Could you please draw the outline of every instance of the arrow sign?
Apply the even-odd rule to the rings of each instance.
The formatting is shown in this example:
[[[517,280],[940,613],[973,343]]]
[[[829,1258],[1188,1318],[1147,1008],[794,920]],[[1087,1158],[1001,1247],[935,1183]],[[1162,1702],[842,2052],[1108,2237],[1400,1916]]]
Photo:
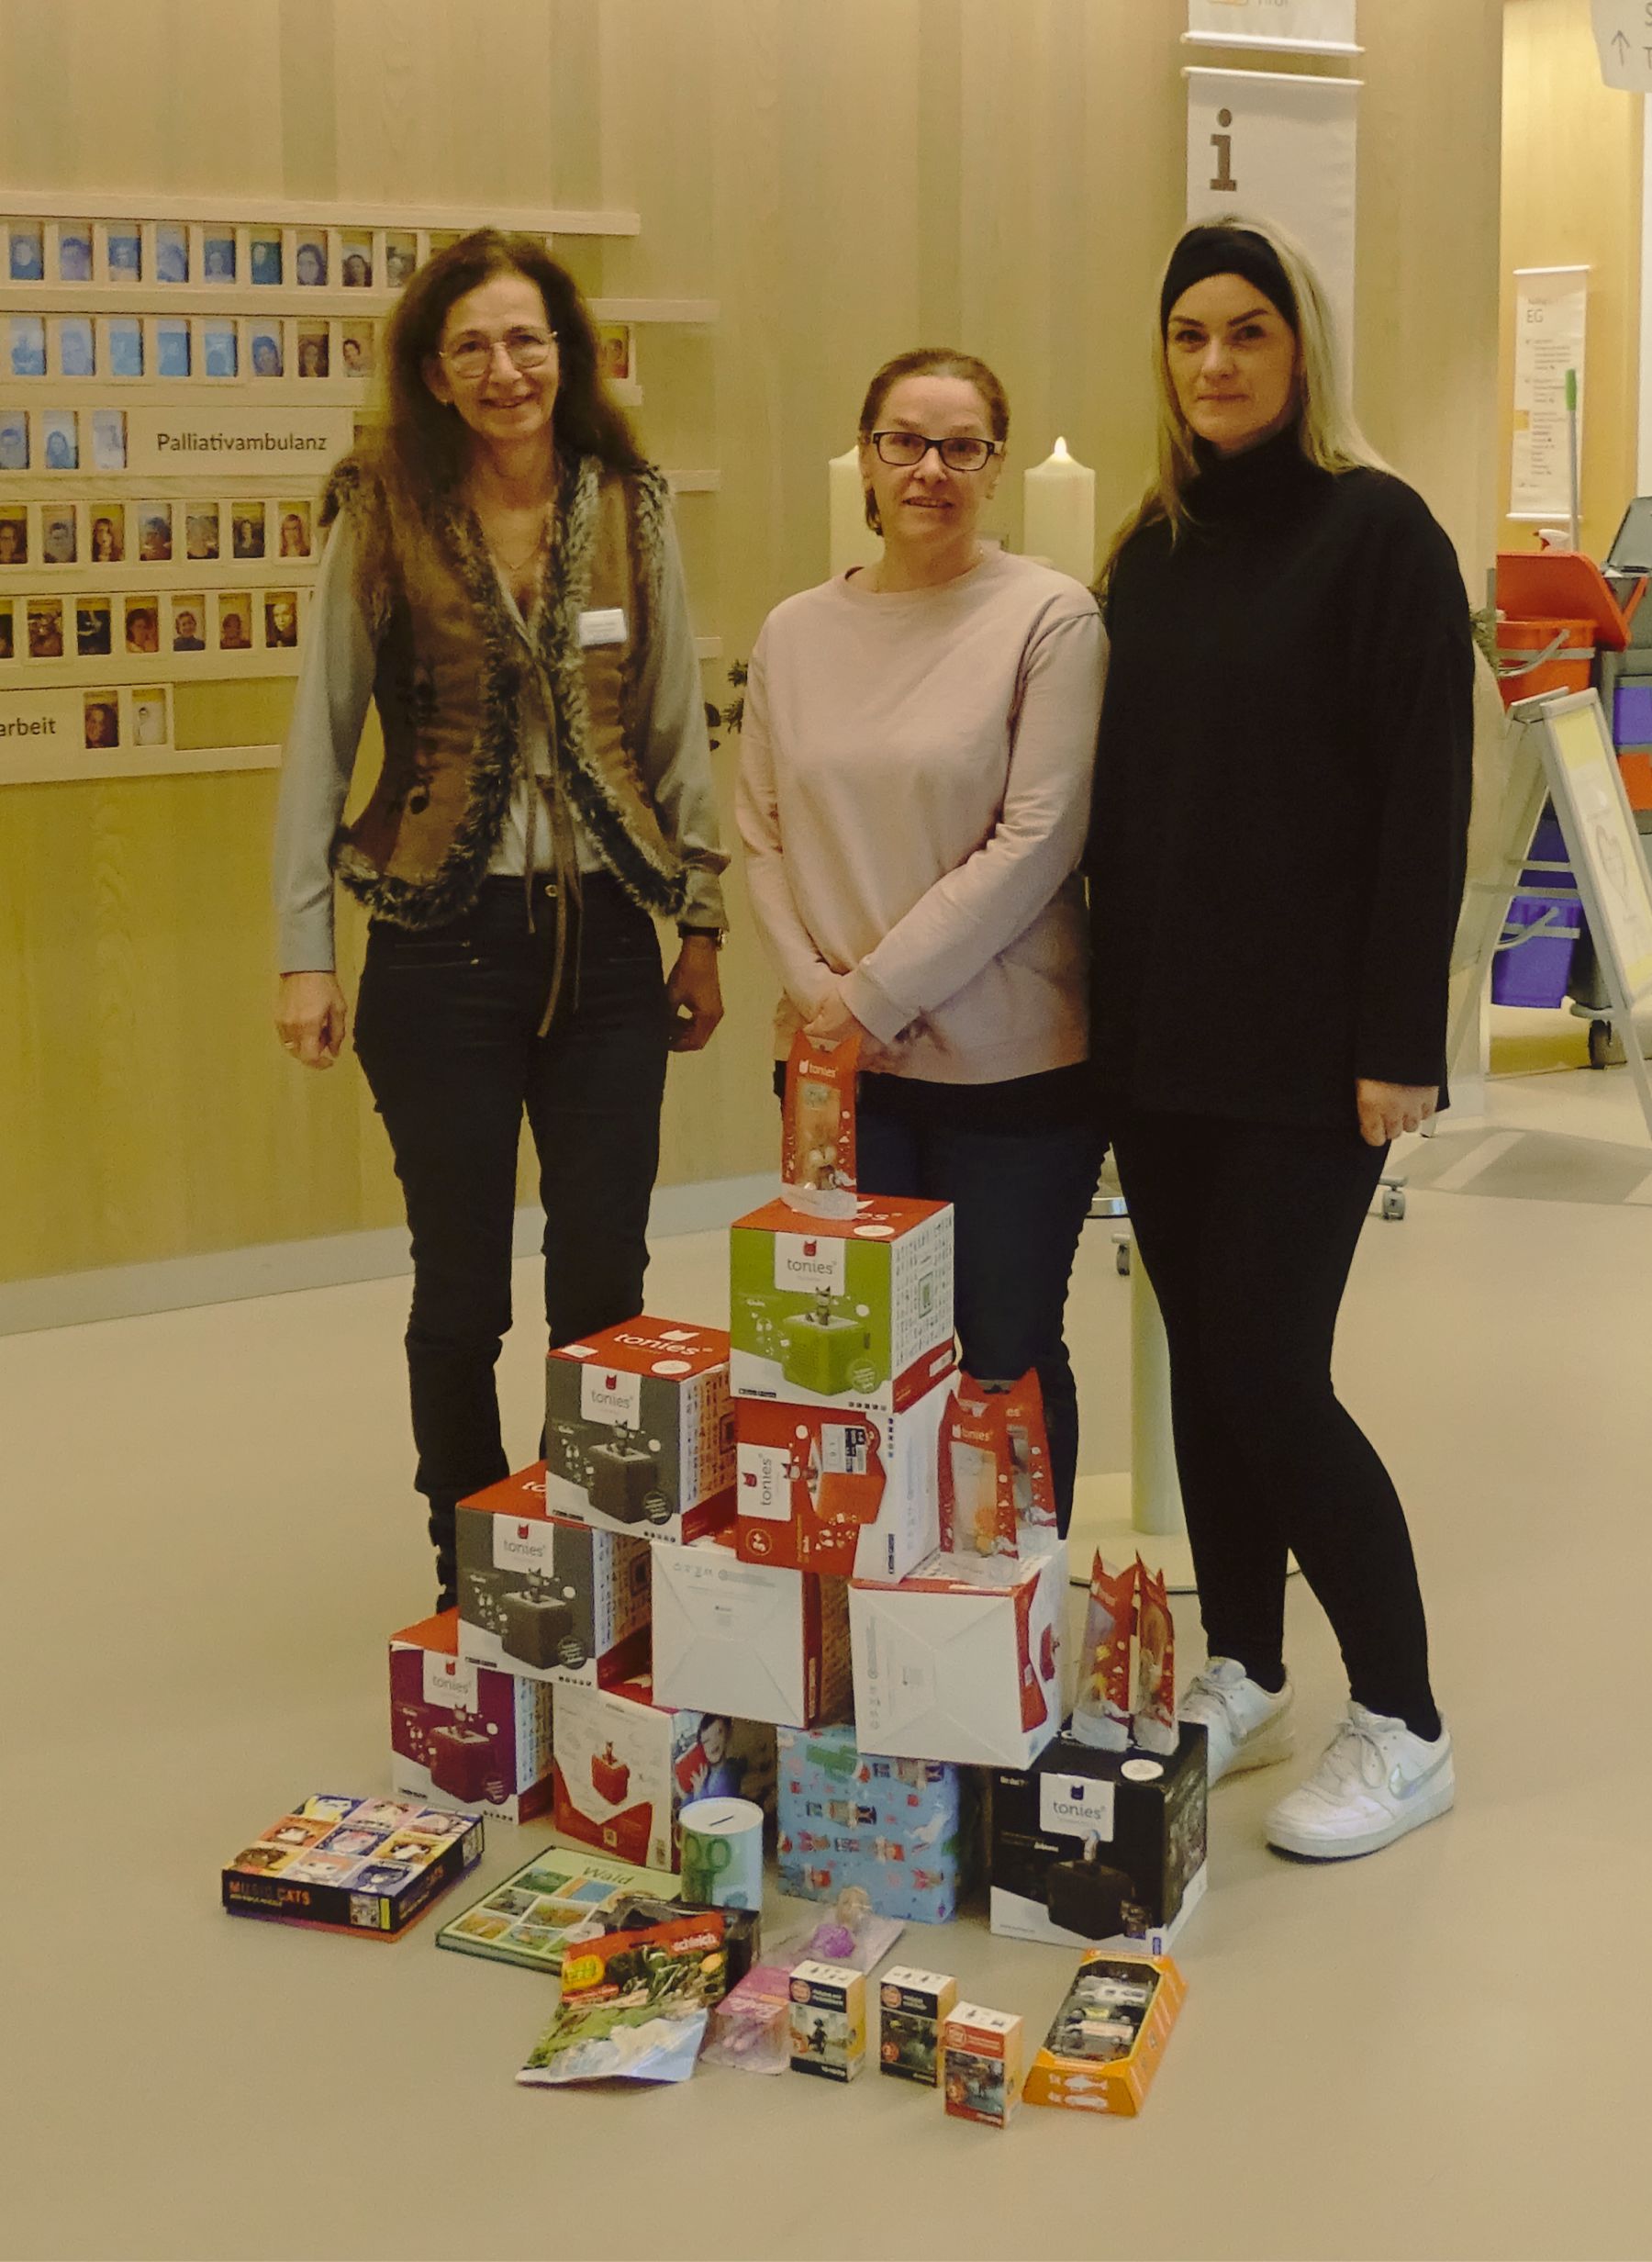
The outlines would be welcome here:
[[[1609,88],[1631,92],[1652,92],[1652,27],[1641,0],[1591,0],[1592,25],[1604,82]]]

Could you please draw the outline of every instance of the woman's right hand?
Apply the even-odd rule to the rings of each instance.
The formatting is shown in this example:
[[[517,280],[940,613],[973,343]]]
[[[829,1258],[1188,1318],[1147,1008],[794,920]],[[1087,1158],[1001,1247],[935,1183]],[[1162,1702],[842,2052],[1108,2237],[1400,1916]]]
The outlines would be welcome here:
[[[348,1007],[334,972],[303,971],[280,976],[274,1025],[283,1047],[300,1063],[318,1069],[334,1064],[344,1044],[348,1027]]]

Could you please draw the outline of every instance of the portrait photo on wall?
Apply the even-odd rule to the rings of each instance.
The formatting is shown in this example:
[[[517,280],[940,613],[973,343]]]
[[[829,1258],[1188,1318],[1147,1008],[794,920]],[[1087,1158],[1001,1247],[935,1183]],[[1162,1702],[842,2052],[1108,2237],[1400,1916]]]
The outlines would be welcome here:
[[[251,282],[255,286],[280,286],[284,279],[283,241],[279,230],[252,230],[249,239],[249,260]]]
[[[323,323],[300,323],[297,327],[297,374],[300,378],[327,377],[329,374],[329,333],[328,324]]]
[[[171,645],[173,652],[196,653],[206,649],[204,632],[206,619],[204,595],[200,593],[174,595],[171,607]]]
[[[388,287],[399,287],[410,278],[418,264],[417,236],[411,231],[387,231],[385,240],[385,281]]]
[[[163,378],[187,378],[191,373],[191,343],[188,322],[180,319],[161,319],[155,323],[156,375]]]
[[[296,590],[276,590],[266,593],[264,600],[264,643],[268,649],[292,649],[297,644],[297,594]]]
[[[328,254],[326,236],[322,233],[311,232],[298,235],[295,248],[295,279],[297,286],[303,287],[322,287],[328,283]]]
[[[28,599],[27,610],[29,656],[34,659],[56,659],[64,656],[62,617],[62,600],[55,596]]]
[[[139,541],[138,557],[140,564],[171,562],[173,553],[173,507],[169,504],[156,502],[138,504]]]
[[[284,557],[307,558],[311,554],[311,506],[306,501],[293,501],[281,504],[279,554]]]
[[[80,284],[92,282],[93,277],[93,241],[91,226],[88,222],[74,221],[59,223],[57,241],[57,278],[61,283]]]
[[[279,325],[262,323],[252,326],[250,342],[250,364],[252,376],[260,378],[280,377],[284,373],[284,355],[282,332]]]
[[[112,653],[111,630],[112,601],[108,597],[82,595],[75,598],[76,648],[80,657],[107,656]]]
[[[374,281],[372,240],[370,236],[357,236],[346,234],[342,240],[340,265],[340,278],[343,287],[363,288],[372,286]]]
[[[67,566],[78,563],[78,542],[76,515],[73,506],[48,506],[43,507],[41,517],[41,546],[42,563],[47,566]]]
[[[92,319],[88,317],[67,317],[56,322],[58,373],[64,378],[90,377],[96,373]]]
[[[233,230],[227,227],[207,227],[203,241],[203,280],[209,284],[234,283],[237,279],[237,244]]]
[[[106,231],[106,270],[109,280],[116,283],[135,282],[142,279],[142,248],[140,229],[136,221],[108,222]]]
[[[27,566],[29,562],[28,518],[26,506],[0,506],[0,566]]]
[[[235,323],[229,320],[207,320],[201,324],[202,365],[206,378],[234,378],[239,373],[238,338]]]
[[[117,747],[120,742],[118,697],[112,689],[85,693],[84,702],[84,731],[85,746],[90,749]]]
[[[39,316],[10,316],[7,326],[9,371],[17,377],[43,377],[46,374],[46,337],[44,321]]]
[[[0,599],[0,662],[12,659],[16,653],[13,600]]]
[[[69,410],[49,410],[41,413],[39,420],[42,469],[57,471],[73,471],[79,469],[79,450],[75,414]]]
[[[142,324],[136,317],[105,318],[103,324],[106,371],[109,375],[119,378],[136,378],[143,376],[145,363]]]
[[[0,471],[27,471],[29,467],[29,436],[28,413],[22,410],[0,409]]]
[[[253,648],[250,631],[251,599],[243,592],[219,593],[217,601],[218,649],[225,651],[247,651]]]
[[[89,556],[92,564],[125,562],[125,506],[118,501],[95,501],[88,506],[90,521]]]
[[[153,599],[145,598],[127,599],[124,614],[125,649],[129,654],[140,656],[153,655],[160,651],[158,602]]]
[[[347,376],[372,375],[375,363],[375,324],[365,321],[343,323],[340,327],[340,342],[341,374]]]
[[[92,468],[101,471],[123,471],[127,465],[126,416],[121,410],[94,410],[92,418]]]
[[[262,502],[231,501],[232,556],[238,560],[262,559],[265,554],[265,505]]]
[[[162,284],[187,284],[190,279],[189,230],[182,224],[162,222],[157,225],[155,231],[155,272],[157,281]]]
[[[26,220],[13,220],[8,227],[8,272],[10,280],[17,282],[39,282],[44,278],[44,236],[41,223]]]
[[[215,502],[192,503],[187,506],[185,517],[185,554],[188,559],[217,560],[220,554],[220,527],[218,505]]]
[[[165,689],[160,689],[132,693],[133,745],[138,747],[167,745],[170,742],[169,695]]]
[[[629,324],[599,324],[596,326],[599,371],[605,380],[611,383],[627,384],[633,382],[635,375],[634,329]]]

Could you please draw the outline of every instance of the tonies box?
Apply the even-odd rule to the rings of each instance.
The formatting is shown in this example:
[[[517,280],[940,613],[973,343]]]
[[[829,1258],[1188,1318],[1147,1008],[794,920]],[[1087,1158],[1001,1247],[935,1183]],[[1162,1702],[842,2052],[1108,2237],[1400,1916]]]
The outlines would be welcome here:
[[[553,1512],[608,1531],[684,1541],[721,1528],[732,1517],[733,1437],[729,1398],[729,1338],[720,1330],[642,1316],[549,1353],[546,1407],[547,1506]]]
[[[779,1199],[737,1221],[731,1233],[731,1380],[735,1395],[880,1414],[900,1412],[928,1393],[954,1365],[953,1217],[950,1205],[925,1202],[863,1199],[851,1217],[807,1219]]]
[[[449,1610],[393,1635],[389,1652],[393,1789],[436,1807],[494,1812],[512,1822],[528,1820],[551,1805],[552,1695],[549,1685],[460,1657],[458,1613]]]
[[[230,1913],[383,1939],[400,1935],[447,1887],[475,1864],[483,1850],[484,1824],[480,1818],[443,1812],[421,1805],[335,1794],[315,1794],[273,1823],[222,1871],[222,1904]]]
[[[872,1414],[742,1397],[735,1400],[737,1550],[742,1560],[887,1582],[899,1581],[939,1545],[939,1435],[952,1392],[949,1376],[900,1413]]]
[[[1199,1723],[1183,1722],[1176,1752],[1162,1757],[1136,1751],[1103,1752],[1064,1734],[1024,1770],[1000,1769],[994,1777],[989,1864],[991,1929],[1010,1937],[1081,1946],[1099,1944],[1166,1954],[1205,1891],[1207,1789],[1205,1730]]]
[[[553,1822],[559,1833],[616,1858],[661,1870],[676,1870],[679,1862],[678,1820],[682,1806],[700,1797],[736,1797],[771,1804],[775,1775],[775,1741],[772,1728],[709,1709],[674,1709],[654,1702],[655,1687],[645,1679],[612,1690],[566,1689],[557,1691]]]
[[[731,1543],[706,1540],[688,1547],[653,1550],[653,1675],[656,1696],[663,1703],[798,1727],[843,1718],[848,1708],[851,1673],[845,1581],[740,1560]]]
[[[531,1679],[609,1685],[648,1669],[650,1588],[647,1544],[642,1540],[548,1513],[544,1465],[539,1463],[460,1503],[456,1520],[461,1652],[466,1658]]]

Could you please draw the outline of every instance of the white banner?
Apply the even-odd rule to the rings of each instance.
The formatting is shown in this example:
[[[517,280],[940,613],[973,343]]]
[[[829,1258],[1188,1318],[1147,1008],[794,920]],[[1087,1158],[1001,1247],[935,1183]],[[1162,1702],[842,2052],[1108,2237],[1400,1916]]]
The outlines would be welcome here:
[[[1652,19],[1646,0],[1592,0],[1592,24],[1606,87],[1631,92],[1652,92]]]
[[[1576,371],[1580,453],[1588,278],[1587,268],[1517,271],[1510,516],[1565,523],[1570,510],[1569,436],[1566,396],[1567,371]]]
[[[1188,71],[1188,217],[1189,223],[1222,217],[1255,218],[1277,222],[1303,245],[1330,298],[1347,364],[1352,358],[1356,234],[1356,111],[1359,81],[1191,67]]]
[[[1356,0],[1189,0],[1189,43],[1257,47],[1289,51],[1355,54],[1363,51],[1356,43]]]
[[[274,404],[266,409],[206,400],[165,407],[139,406],[128,410],[128,470],[138,473],[210,473],[223,469],[241,479],[255,471],[311,474],[318,484],[329,467],[354,442],[354,412],[349,405],[312,408]]]

